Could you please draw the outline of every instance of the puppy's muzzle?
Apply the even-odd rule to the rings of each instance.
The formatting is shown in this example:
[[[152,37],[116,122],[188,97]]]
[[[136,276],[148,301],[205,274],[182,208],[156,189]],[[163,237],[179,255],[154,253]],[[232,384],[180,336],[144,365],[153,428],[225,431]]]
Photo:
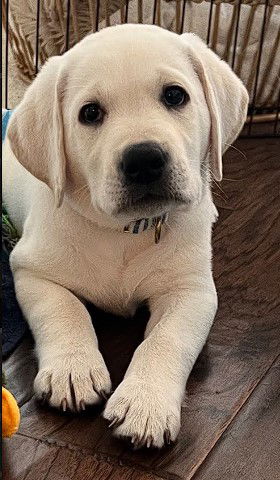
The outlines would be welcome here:
[[[127,184],[147,185],[161,180],[167,166],[169,158],[168,154],[163,150],[159,144],[151,142],[145,142],[128,146],[123,153],[120,165],[121,170],[125,178]]]

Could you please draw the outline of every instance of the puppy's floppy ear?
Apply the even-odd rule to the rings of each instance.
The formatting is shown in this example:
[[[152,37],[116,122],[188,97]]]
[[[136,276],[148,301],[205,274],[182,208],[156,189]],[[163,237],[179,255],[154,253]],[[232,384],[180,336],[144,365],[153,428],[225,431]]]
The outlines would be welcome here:
[[[210,142],[211,168],[214,178],[219,181],[222,179],[222,156],[228,147],[236,138],[240,132],[246,119],[248,103],[248,93],[240,79],[235,74],[226,62],[222,61],[213,51],[208,48],[200,38],[193,34],[189,33],[181,36],[187,48],[189,57],[198,76],[202,86],[210,116],[211,124]]]
[[[44,66],[38,76],[27,90],[22,101],[12,114],[7,131],[7,136],[9,140],[11,148],[18,160],[28,171],[40,180],[44,182],[52,189],[57,207],[62,204],[65,182],[66,162],[64,145],[63,124],[60,101],[61,97],[61,82],[62,78],[61,69],[61,57],[52,57]]]

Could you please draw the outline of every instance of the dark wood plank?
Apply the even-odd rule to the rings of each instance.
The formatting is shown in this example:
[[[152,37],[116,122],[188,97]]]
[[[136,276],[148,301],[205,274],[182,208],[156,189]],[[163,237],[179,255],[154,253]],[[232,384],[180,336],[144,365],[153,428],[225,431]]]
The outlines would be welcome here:
[[[257,387],[242,411],[222,437],[220,441],[212,451],[194,477],[195,480],[235,480],[249,480],[254,479],[263,480],[280,478],[280,359],[278,359]]]
[[[157,476],[131,468],[110,463],[97,458],[84,452],[55,445],[50,445],[41,441],[17,434],[11,439],[3,441],[3,479],[6,480],[164,480]]]
[[[4,439],[3,442],[2,452],[3,460],[3,479],[8,480],[30,480],[30,471],[34,474],[34,478],[43,479],[46,475],[57,454],[57,447],[51,447],[48,448],[43,444],[31,438],[27,438],[16,434],[15,436],[10,439]]]
[[[154,475],[170,479],[191,479],[234,420],[241,414],[245,403],[249,404],[252,393],[265,376],[280,351],[279,260],[280,203],[279,190],[280,179],[279,160],[280,141],[276,139],[241,140],[235,145],[244,152],[246,157],[232,149],[227,154],[225,160],[225,179],[222,185],[223,192],[215,188],[215,197],[221,217],[214,230],[214,273],[220,300],[219,310],[207,344],[194,369],[188,384],[182,411],[182,427],[178,441],[174,446],[160,452],[154,451],[133,452],[123,443],[112,438],[105,423],[100,417],[100,411],[91,411],[80,417],[64,416],[60,413],[38,407],[33,398],[23,405],[20,433],[45,441],[61,448],[72,448],[90,455],[99,454],[127,465],[148,470]],[[112,374],[114,386],[120,381],[134,349],[141,340],[146,320],[145,314],[140,314],[133,322],[118,319],[98,313],[94,317],[102,352]],[[22,395],[25,388],[24,382],[20,379],[21,363],[13,369],[18,390]],[[25,384],[30,398],[30,378]],[[19,450],[19,454],[25,462],[24,454]]]

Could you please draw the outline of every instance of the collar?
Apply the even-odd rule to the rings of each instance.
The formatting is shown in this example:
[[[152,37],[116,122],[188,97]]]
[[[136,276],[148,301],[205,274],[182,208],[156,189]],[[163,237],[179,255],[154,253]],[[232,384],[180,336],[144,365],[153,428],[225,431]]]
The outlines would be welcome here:
[[[139,219],[135,221],[130,222],[129,224],[125,226],[123,231],[126,233],[138,234],[146,230],[150,229],[155,228],[155,244],[159,243],[161,234],[161,230],[162,226],[166,221],[168,217],[168,213],[165,213],[160,216],[149,218],[145,218]]]

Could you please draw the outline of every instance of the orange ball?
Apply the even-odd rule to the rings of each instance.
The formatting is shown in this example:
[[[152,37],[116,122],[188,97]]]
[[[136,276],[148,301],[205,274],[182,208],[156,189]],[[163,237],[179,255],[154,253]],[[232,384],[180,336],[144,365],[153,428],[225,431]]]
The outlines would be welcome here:
[[[14,397],[6,388],[2,387],[2,437],[11,437],[18,429],[20,421],[20,413],[19,408],[16,401]]]

